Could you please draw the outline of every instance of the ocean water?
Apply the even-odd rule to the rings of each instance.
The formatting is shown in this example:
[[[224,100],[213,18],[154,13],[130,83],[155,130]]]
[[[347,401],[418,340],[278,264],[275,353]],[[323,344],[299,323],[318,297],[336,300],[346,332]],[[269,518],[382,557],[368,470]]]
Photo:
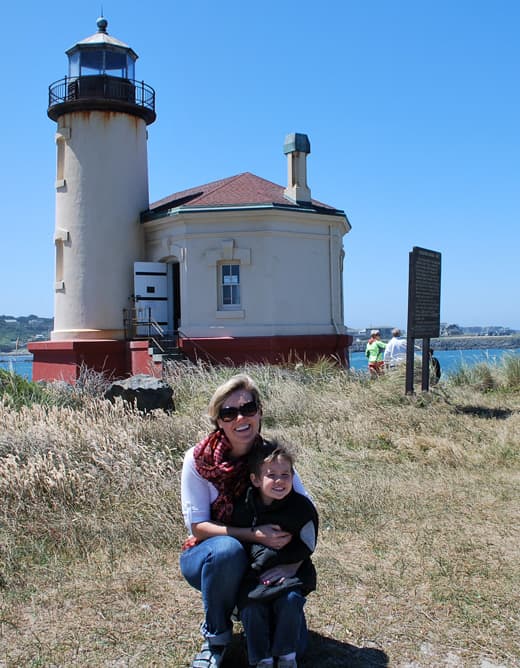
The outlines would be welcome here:
[[[4,369],[9,370],[17,374],[30,380],[32,377],[32,355],[0,355],[0,369]]]
[[[486,362],[490,364],[499,364],[503,356],[509,354],[516,355],[520,355],[520,349],[486,349],[478,350],[463,350],[435,351],[435,355],[440,361],[443,377],[456,371],[463,365],[470,366],[482,362]],[[0,355],[0,368],[11,370],[15,373],[28,379],[32,378],[32,355],[22,355],[16,356]],[[364,352],[355,352],[350,354],[351,366],[354,370],[367,371],[367,362]]]
[[[448,350],[446,351],[436,350],[434,354],[439,361],[441,366],[442,375],[445,376],[455,372],[462,366],[471,366],[483,362],[485,362],[491,365],[499,364],[504,355],[520,355],[520,349],[470,349],[468,350]],[[367,361],[364,352],[356,352],[350,354],[351,367],[356,370],[367,370]]]

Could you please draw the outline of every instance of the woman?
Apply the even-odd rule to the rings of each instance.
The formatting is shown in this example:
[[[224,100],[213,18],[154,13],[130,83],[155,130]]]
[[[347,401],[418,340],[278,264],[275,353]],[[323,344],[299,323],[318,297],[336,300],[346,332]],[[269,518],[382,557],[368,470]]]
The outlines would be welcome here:
[[[381,335],[379,330],[372,330],[370,337],[367,343],[365,353],[368,360],[368,366],[371,378],[384,374],[384,353],[386,345],[381,339]]]
[[[184,520],[191,535],[184,544],[180,559],[181,572],[191,586],[201,591],[205,613],[205,620],[201,627],[204,643],[192,663],[192,668],[218,668],[221,664],[226,648],[232,637],[232,614],[235,607],[240,584],[249,564],[248,554],[241,543],[259,543],[274,549],[281,549],[291,541],[291,535],[273,524],[241,528],[229,526],[235,500],[245,493],[249,482],[247,457],[254,445],[263,443],[260,434],[262,410],[259,392],[253,380],[245,374],[239,374],[218,387],[210,401],[207,413],[215,429],[207,437],[186,453],[182,470],[181,497]],[[264,581],[275,582],[294,576],[300,564],[277,565],[262,574]],[[297,651],[303,651],[306,640],[306,627],[300,633]],[[294,488],[299,493],[306,494],[299,477],[295,473]]]

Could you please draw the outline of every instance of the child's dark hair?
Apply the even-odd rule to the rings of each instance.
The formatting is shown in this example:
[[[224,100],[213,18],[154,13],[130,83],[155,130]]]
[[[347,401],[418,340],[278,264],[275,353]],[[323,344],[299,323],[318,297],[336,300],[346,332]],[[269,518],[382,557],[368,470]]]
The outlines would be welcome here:
[[[291,472],[294,472],[294,454],[286,445],[276,440],[265,441],[254,447],[250,453],[247,460],[249,472],[254,474],[258,477],[261,472],[261,468],[264,463],[270,463],[279,458],[285,459],[290,464]]]

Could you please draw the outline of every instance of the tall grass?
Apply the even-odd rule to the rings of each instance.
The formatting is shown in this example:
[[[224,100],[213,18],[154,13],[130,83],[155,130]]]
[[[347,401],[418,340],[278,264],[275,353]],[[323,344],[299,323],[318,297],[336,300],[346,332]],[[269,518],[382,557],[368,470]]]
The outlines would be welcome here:
[[[466,386],[471,386],[484,391],[496,389],[507,392],[520,390],[520,356],[512,355],[505,355],[498,363],[486,362],[473,365],[463,365],[455,372],[449,375],[449,383],[453,385]]]
[[[405,396],[403,371],[372,381],[322,361],[314,365],[248,366],[238,369],[171,364],[166,377],[174,389],[176,413],[144,416],[118,402],[114,405],[101,399],[102,378],[87,378],[75,388],[56,385],[29,391],[31,385],[3,384],[0,409],[0,665],[11,666],[186,666],[197,646],[201,607],[199,596],[181,579],[177,564],[179,548],[185,534],[179,504],[179,476],[184,451],[209,431],[205,410],[214,388],[232,373],[245,370],[257,380],[264,398],[263,433],[291,441],[297,449],[297,467],[319,509],[322,529],[315,558],[320,586],[306,604],[313,637],[303,667],[365,665],[369,659],[397,666],[519,666],[520,581],[518,547],[520,536],[520,387],[516,357],[499,366],[463,371],[425,395]],[[229,666],[246,666],[241,643],[237,644]]]

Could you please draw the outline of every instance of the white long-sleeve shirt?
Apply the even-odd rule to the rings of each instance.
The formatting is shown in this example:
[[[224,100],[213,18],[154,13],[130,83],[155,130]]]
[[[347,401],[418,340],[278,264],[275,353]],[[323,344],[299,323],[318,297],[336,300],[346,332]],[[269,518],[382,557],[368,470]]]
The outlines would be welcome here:
[[[390,366],[392,366],[406,361],[406,356],[407,344],[406,339],[399,337],[392,337],[385,348],[384,357],[384,362]]]

